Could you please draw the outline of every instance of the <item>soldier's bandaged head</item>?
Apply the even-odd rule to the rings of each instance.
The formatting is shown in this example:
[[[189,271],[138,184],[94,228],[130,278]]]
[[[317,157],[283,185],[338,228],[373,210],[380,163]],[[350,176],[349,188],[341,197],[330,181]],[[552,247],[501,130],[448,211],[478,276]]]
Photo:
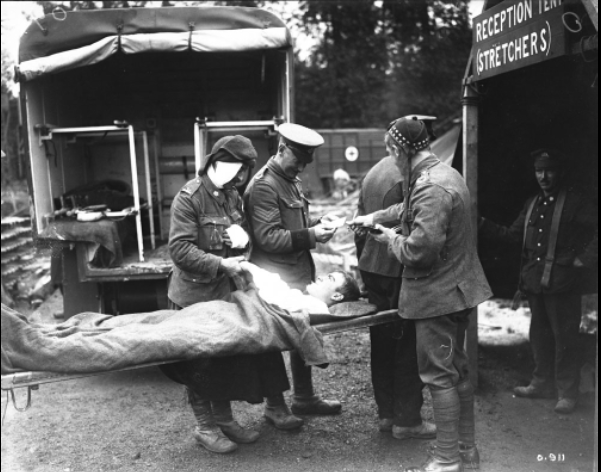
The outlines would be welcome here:
[[[205,157],[200,173],[206,172],[210,164],[217,162],[240,162],[252,169],[255,165],[257,157],[257,153],[249,138],[238,135],[233,136],[226,136],[219,139],[214,145],[210,154]]]

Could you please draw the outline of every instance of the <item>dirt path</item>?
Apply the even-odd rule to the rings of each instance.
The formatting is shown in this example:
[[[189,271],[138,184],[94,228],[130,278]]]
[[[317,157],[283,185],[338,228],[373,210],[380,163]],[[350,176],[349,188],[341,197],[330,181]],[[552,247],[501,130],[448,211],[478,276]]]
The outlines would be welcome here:
[[[18,413],[9,405],[2,428],[2,472],[184,471],[221,472],[318,472],[401,471],[402,467],[421,462],[428,442],[415,440],[397,440],[376,430],[377,419],[369,375],[369,339],[365,329],[326,337],[332,363],[328,369],[315,371],[316,383],[326,398],[337,397],[345,403],[343,415],[328,418],[310,417],[300,432],[288,433],[275,430],[262,419],[262,406],[235,403],[235,414],[241,423],[257,428],[263,433],[257,444],[242,446],[234,454],[223,456],[210,453],[196,445],[190,434],[193,424],[181,387],[165,378],[156,368],[126,372],[43,385],[33,393],[33,405],[26,413]],[[587,393],[575,414],[561,417],[553,412],[554,399],[528,400],[514,398],[510,387],[527,380],[531,367],[527,343],[512,346],[494,345],[480,347],[480,385],[476,406],[478,439],[482,458],[482,472],[593,472],[595,396]],[[422,415],[431,418],[431,409],[426,405]],[[563,460],[551,462],[549,454],[556,454]],[[20,390],[17,402],[23,403],[26,395]],[[6,408],[6,397],[2,396],[2,409]],[[548,460],[538,460],[539,454]]]

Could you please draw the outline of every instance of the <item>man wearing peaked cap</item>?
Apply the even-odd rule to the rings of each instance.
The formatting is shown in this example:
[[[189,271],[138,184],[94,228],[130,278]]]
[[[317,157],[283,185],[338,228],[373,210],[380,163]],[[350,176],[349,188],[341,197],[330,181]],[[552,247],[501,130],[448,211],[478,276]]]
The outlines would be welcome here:
[[[470,315],[475,307],[492,295],[477,255],[470,214],[471,204],[469,192],[462,176],[454,169],[441,162],[430,150],[430,139],[427,124],[416,115],[397,119],[389,126],[385,141],[391,148],[404,181],[404,203],[354,219],[357,224],[375,224],[383,233],[375,238],[388,245],[388,249],[404,266],[399,301],[399,315],[414,321],[416,336],[416,346],[419,375],[431,392],[436,426],[436,442],[422,467],[409,467],[407,472],[462,472],[465,466],[479,467],[479,455],[475,441],[474,393],[469,376],[469,363],[464,346],[465,337]],[[401,235],[381,224],[401,221]]]
[[[201,164],[198,176],[185,184],[172,203],[169,243],[169,252],[174,265],[169,284],[168,293],[170,308],[180,309],[198,302],[226,299],[235,288],[234,282],[241,274],[240,260],[249,247],[248,227],[237,185],[246,182],[258,155],[250,140],[243,136],[226,136],[219,139]],[[185,385],[189,401],[197,423],[194,432],[196,441],[211,452],[227,453],[236,449],[238,443],[252,443],[258,439],[259,433],[242,427],[233,418],[230,401],[262,402],[265,396],[289,390],[289,384],[281,352],[247,355],[188,361],[162,366],[162,370],[169,378]],[[236,225],[238,236],[236,242],[229,235],[228,230]]]
[[[324,144],[324,140],[322,136],[313,130],[297,124],[289,123],[283,123],[278,129],[281,139],[285,144],[301,162],[308,164],[313,162],[313,154],[316,148]]]
[[[277,153],[252,179],[244,195],[245,211],[250,224],[253,246],[250,261],[271,272],[277,273],[290,287],[303,291],[315,278],[315,267],[310,251],[318,243],[325,243],[331,239],[336,229],[327,226],[337,216],[328,214],[321,218],[310,218],[308,204],[303,194],[302,183],[298,176],[313,159],[314,150],[325,142],[316,131],[297,124],[285,123],[278,128],[280,136]],[[311,368],[306,366],[297,352],[290,352],[290,358],[294,389],[292,412],[298,414],[338,414],[342,408],[339,402],[321,400],[315,393],[312,382]],[[278,401],[268,399],[265,415],[276,427],[285,429],[292,418],[282,396]]]
[[[563,414],[571,413],[577,404],[581,358],[579,343],[579,330],[581,315],[581,290],[585,283],[583,268],[596,269],[598,257],[598,212],[592,201],[576,189],[567,184],[566,177],[569,166],[567,156],[559,150],[544,148],[531,152],[535,176],[541,191],[526,202],[518,218],[508,227],[498,225],[485,218],[479,218],[479,228],[481,236],[492,240],[522,244],[522,261],[520,274],[519,291],[526,295],[532,315],[529,336],[535,364],[532,380],[528,386],[519,386],[514,389],[515,396],[531,398],[546,396],[554,381],[559,398],[554,411]]]

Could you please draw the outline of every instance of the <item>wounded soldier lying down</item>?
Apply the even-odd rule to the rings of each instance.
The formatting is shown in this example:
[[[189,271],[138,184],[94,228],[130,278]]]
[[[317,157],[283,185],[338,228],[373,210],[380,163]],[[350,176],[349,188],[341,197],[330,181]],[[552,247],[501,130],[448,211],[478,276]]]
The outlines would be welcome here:
[[[196,422],[194,437],[200,445],[213,452],[224,453],[234,451],[239,443],[251,443],[258,439],[260,433],[242,427],[234,420],[230,403],[234,401],[245,401],[251,403],[260,403],[266,400],[265,418],[279,429],[294,429],[303,425],[303,420],[293,415],[286,404],[283,394],[290,386],[281,352],[257,352],[255,356],[241,355],[216,358],[203,358],[161,366],[162,371],[171,379],[185,385],[188,397]],[[276,275],[247,262],[240,262],[245,281],[238,279],[237,285],[249,284],[250,289],[265,307],[287,313],[296,323],[301,322],[305,327],[301,329],[300,353],[308,364],[320,364],[310,360],[306,353],[311,351],[306,344],[314,345],[315,330],[306,327],[310,317],[328,315],[330,306],[338,302],[357,300],[360,294],[356,281],[345,272],[337,271],[320,278],[306,288],[306,293],[291,288]],[[272,335],[262,331],[259,336]],[[317,338],[321,349],[321,338]],[[239,290],[231,295],[238,296]]]
[[[230,300],[199,303],[181,310],[163,310],[119,316],[88,312],[79,314],[59,324],[32,323],[23,315],[2,304],[1,370],[3,374],[21,371],[49,371],[67,373],[96,372],[117,369],[145,363],[202,357],[226,356],[242,353],[254,353],[299,349],[304,352],[306,362],[313,365],[327,362],[321,347],[321,334],[309,326],[308,310],[314,313],[340,298],[326,288],[333,279],[329,276],[312,285],[313,300],[299,293],[292,295],[305,300],[304,311],[290,312],[264,300],[258,294],[262,289],[251,285],[248,290],[234,292]],[[329,274],[337,281],[342,274]],[[357,298],[343,295],[345,301]],[[252,273],[255,269],[249,265],[247,269]]]

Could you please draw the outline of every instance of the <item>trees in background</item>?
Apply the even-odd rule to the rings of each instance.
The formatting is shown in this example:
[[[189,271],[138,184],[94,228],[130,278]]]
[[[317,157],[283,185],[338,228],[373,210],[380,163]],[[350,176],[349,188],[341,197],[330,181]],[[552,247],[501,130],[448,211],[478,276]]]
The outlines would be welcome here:
[[[302,26],[307,34],[320,30],[319,43],[306,60],[297,60],[296,77],[296,99],[297,119],[309,126],[324,128],[385,126],[393,118],[411,113],[431,113],[443,120],[459,114],[461,81],[471,46],[471,32],[468,20],[468,1],[410,0],[347,0],[319,1],[307,0],[300,3]]]
[[[471,46],[471,32],[468,20],[468,0],[305,0],[297,2],[297,10],[289,2],[262,0],[227,0],[210,2],[186,1],[162,1],[161,6],[184,5],[227,5],[265,8],[283,16],[295,36],[309,40],[314,46],[308,50],[302,40],[297,40],[295,76],[296,86],[296,121],[315,128],[383,127],[396,117],[412,113],[423,113],[437,115],[440,123],[459,114],[461,82]],[[84,9],[142,7],[155,2],[137,1],[40,1],[45,13],[51,13],[57,6],[67,11]],[[3,147],[16,134],[5,128],[9,121],[8,103],[3,103],[11,98],[7,85],[12,79],[12,60],[7,57],[3,42],[2,54],[3,130]],[[16,155],[18,145],[11,145],[11,158],[3,163],[4,170]],[[13,179],[8,172],[6,182]]]

